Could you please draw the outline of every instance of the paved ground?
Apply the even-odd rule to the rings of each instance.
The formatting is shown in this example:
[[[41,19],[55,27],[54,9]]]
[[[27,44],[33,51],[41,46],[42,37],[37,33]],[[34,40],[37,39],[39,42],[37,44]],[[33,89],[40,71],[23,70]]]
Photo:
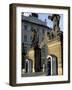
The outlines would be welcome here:
[[[46,76],[46,72],[37,72],[33,73],[28,73],[22,74],[22,77],[27,77],[38,76]]]

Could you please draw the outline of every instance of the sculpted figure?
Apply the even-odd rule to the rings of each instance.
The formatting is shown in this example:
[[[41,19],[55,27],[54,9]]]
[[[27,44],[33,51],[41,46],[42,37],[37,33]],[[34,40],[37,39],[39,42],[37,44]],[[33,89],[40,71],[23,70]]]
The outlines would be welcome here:
[[[32,45],[34,48],[37,44],[38,46],[39,39],[38,38],[37,31],[36,30],[32,30]]]
[[[60,22],[60,15],[56,14],[52,14],[52,16],[48,16],[48,20],[49,18],[53,23],[53,29],[51,33],[51,36],[49,36],[53,39],[55,37],[57,37],[57,34],[60,30],[59,24]]]

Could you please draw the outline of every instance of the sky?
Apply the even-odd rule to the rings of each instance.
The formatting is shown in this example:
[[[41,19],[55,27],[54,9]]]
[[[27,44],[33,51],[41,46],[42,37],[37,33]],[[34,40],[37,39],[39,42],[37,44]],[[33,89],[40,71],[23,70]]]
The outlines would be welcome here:
[[[38,13],[38,18],[43,21],[44,21],[44,23],[46,18],[47,26],[52,28],[53,26],[53,25],[52,21],[48,19],[48,16],[53,14],[50,13]],[[60,14],[60,22],[59,27],[60,25],[60,30],[63,31],[63,16],[64,15]],[[28,16],[32,13],[26,13],[25,11],[24,15],[27,16]]]
[[[52,28],[53,26],[53,22],[50,20],[48,18],[49,15],[53,15],[49,13],[39,13],[38,16],[39,14],[39,19],[43,21],[45,21],[46,18],[47,26],[48,26]],[[63,31],[63,16],[64,15],[60,14],[60,22],[59,27],[60,25],[60,30]]]

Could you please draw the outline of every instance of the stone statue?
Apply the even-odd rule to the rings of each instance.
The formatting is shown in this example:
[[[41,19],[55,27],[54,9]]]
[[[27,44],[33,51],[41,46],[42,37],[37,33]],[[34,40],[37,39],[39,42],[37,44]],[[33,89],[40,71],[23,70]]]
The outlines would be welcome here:
[[[52,14],[52,16],[48,16],[48,20],[49,18],[53,23],[53,28],[50,34],[49,33],[50,37],[49,35],[50,39],[56,38],[58,34],[56,33],[60,32],[60,26],[59,28],[60,19],[60,15],[58,14]]]
[[[37,31],[35,30],[36,29],[32,30],[32,45],[30,46],[34,47],[38,45],[39,39]]]
[[[61,15],[55,14],[51,15],[53,16],[48,16],[48,20],[49,18],[52,22],[53,20],[53,28],[55,31],[55,28],[59,28],[60,16]]]

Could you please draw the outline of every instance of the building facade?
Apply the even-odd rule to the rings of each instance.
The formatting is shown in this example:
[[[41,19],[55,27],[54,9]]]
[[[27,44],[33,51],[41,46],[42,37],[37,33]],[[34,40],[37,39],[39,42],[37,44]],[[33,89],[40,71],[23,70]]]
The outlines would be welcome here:
[[[62,61],[63,55],[63,47],[62,49],[63,43],[62,44],[63,40],[62,42],[63,36],[62,38],[63,33],[60,31],[59,24],[59,19],[60,19],[59,15],[53,15],[48,17],[52,22],[53,20],[53,28],[51,29],[47,26],[46,19],[45,22],[41,20],[39,20],[38,15],[38,14],[33,13],[29,16],[26,16],[22,15],[22,36],[21,34],[22,38],[22,70],[24,70],[24,74],[25,73],[29,72],[27,73],[40,72],[45,72],[47,76],[48,75],[62,75],[63,73],[63,59]],[[25,63],[28,62],[29,59],[29,63]]]

